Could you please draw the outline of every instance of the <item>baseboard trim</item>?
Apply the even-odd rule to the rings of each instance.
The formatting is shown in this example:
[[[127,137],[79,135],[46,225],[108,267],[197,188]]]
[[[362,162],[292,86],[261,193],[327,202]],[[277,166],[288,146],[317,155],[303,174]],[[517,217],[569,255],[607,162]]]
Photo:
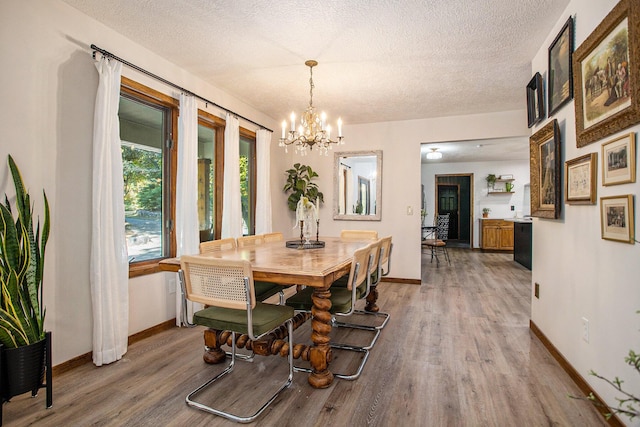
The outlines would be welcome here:
[[[395,278],[388,277],[383,277],[380,281],[386,282],[390,282],[408,284],[413,284],[420,285],[421,281],[418,279]]]
[[[168,330],[176,326],[176,320],[174,318],[152,327],[134,334],[128,337],[128,346],[164,331]],[[92,362],[92,351],[84,354],[80,355],[62,363],[52,367],[52,374],[54,377],[68,371],[85,364]]]
[[[595,406],[598,411],[604,416],[609,412],[606,409],[607,406],[603,399],[595,392],[587,382],[553,344],[536,325],[531,319],[530,322],[530,329],[533,333],[541,342],[549,352],[565,371],[584,394],[587,395],[592,392],[597,404]],[[609,425],[617,427],[625,427],[625,425],[615,414],[607,421]]]

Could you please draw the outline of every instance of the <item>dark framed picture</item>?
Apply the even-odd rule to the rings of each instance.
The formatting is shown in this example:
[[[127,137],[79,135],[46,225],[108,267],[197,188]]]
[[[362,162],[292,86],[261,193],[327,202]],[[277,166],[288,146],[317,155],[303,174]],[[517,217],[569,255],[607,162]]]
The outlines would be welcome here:
[[[634,226],[634,196],[630,194],[617,196],[605,197],[600,197],[601,213],[601,235],[602,239],[618,241],[633,244],[635,243]]]
[[[632,183],[636,181],[636,170],[635,133],[629,133],[602,144],[602,182],[604,186],[614,185],[628,183]]]
[[[548,57],[548,103],[549,117],[573,98],[573,82],[572,55],[574,48],[573,19],[571,16],[565,24],[549,48]]]
[[[530,153],[531,215],[535,217],[556,219],[560,216],[561,198],[561,150],[560,131],[555,118],[530,137]]]
[[[530,81],[526,87],[527,97],[528,127],[530,128],[537,123],[543,120],[545,115],[543,96],[543,85],[542,76],[537,72]]]
[[[592,205],[596,203],[597,173],[597,153],[590,153],[565,162],[565,202],[568,204],[590,204]]]
[[[638,72],[640,61],[639,45],[640,37],[640,3],[636,0],[621,0],[573,54],[574,85],[577,147],[581,147],[640,122],[640,89]]]

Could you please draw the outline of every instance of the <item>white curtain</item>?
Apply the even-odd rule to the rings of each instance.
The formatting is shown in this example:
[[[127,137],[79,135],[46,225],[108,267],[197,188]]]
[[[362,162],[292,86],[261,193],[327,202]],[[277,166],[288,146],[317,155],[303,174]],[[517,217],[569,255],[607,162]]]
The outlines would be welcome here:
[[[272,132],[264,129],[257,130],[256,139],[257,175],[256,180],[256,234],[272,233],[272,216],[271,197],[270,174],[270,155]]]
[[[95,105],[93,138],[92,231],[90,275],[93,315],[93,363],[98,366],[120,360],[127,350],[129,301],[128,296],[128,266],[125,226],[123,186],[123,173],[118,113],[122,64],[102,57],[96,64],[99,75],[99,81]]]
[[[198,186],[197,172],[198,168],[198,116],[196,99],[192,96],[180,94],[180,110],[178,124],[178,156],[176,194],[176,230],[177,256],[195,254],[199,253],[199,227],[197,209],[198,198],[197,194]],[[185,300],[180,285],[176,290],[176,325],[190,324],[194,312],[201,308],[201,304],[196,304]]]
[[[233,114],[226,113],[224,165],[223,206],[221,237],[226,238],[232,237],[233,238],[241,237],[243,233],[242,226],[241,196],[240,183],[239,146],[239,121]]]

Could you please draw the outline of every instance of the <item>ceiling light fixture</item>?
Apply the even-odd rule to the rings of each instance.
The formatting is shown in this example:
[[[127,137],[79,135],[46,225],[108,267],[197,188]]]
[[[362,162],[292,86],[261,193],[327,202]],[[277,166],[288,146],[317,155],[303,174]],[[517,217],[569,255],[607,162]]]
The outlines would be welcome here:
[[[431,152],[429,152],[426,154],[426,158],[432,160],[441,159],[442,157],[442,153],[437,151],[439,149],[437,148],[430,148]]]
[[[331,126],[326,124],[326,115],[323,111],[319,116],[313,106],[313,67],[318,65],[318,62],[314,60],[309,60],[304,63],[310,68],[310,98],[309,105],[301,116],[298,128],[296,130],[296,114],[292,112],[290,118],[290,128],[287,132],[287,120],[282,121],[282,135],[280,139],[279,146],[284,147],[286,152],[289,145],[294,145],[297,153],[307,155],[307,149],[312,150],[315,146],[320,154],[328,155],[328,150],[332,149],[332,144],[344,144],[344,139],[342,133],[342,121],[340,117],[337,122],[338,134],[336,141],[331,139]]]

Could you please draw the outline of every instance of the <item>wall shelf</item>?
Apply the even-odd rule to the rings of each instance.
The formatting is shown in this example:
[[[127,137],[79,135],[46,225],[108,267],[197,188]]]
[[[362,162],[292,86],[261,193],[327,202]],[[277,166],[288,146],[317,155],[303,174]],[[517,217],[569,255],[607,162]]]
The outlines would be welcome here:
[[[504,178],[497,178],[494,183],[492,187],[488,186],[488,195],[507,194],[513,194],[514,192],[513,190],[507,191],[507,184],[512,190],[514,185],[510,184],[516,180],[511,178],[506,179]]]

